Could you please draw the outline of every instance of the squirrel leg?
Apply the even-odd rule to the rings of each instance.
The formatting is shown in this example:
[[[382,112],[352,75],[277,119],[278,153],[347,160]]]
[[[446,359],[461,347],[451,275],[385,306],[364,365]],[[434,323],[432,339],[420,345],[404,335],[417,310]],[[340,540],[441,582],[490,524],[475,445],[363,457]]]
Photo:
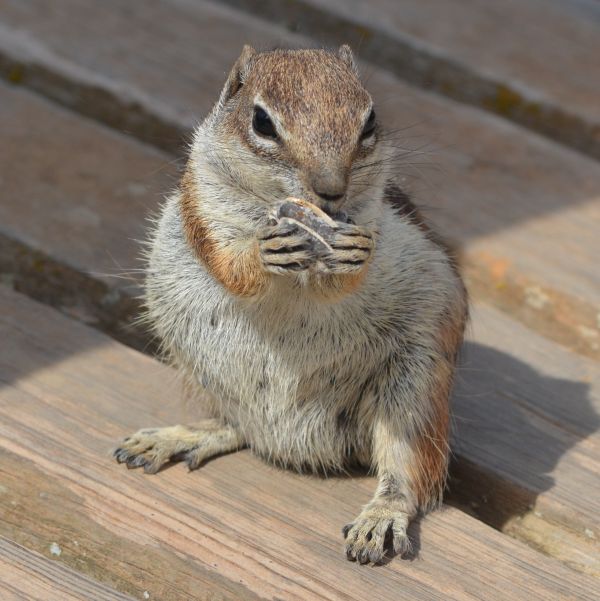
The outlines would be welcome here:
[[[411,546],[406,529],[419,510],[429,510],[440,503],[446,479],[448,462],[449,405],[448,400],[452,375],[451,365],[440,359],[438,369],[432,365],[427,375],[421,374],[421,386],[415,385],[414,398],[400,382],[395,383],[377,399],[372,425],[372,460],[380,481],[374,497],[364,508],[356,520],[344,528],[347,558],[361,563],[379,563],[389,549],[399,555],[408,552]],[[427,390],[427,399],[418,404],[416,394],[420,387],[422,393]]]
[[[123,440],[119,448],[114,451],[114,456],[119,463],[126,463],[128,468],[143,467],[146,473],[155,473],[165,464],[172,461],[182,461],[186,462],[190,470],[198,468],[202,462],[213,456],[238,450],[246,445],[240,432],[229,425],[225,425],[213,419],[208,419],[188,426],[178,425],[169,427],[142,429]]]

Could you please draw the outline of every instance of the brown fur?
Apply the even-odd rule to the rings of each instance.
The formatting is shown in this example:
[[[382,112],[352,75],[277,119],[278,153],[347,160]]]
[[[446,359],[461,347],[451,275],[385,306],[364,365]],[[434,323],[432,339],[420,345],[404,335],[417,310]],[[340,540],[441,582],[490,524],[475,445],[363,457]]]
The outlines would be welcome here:
[[[184,174],[180,185],[182,214],[186,238],[192,247],[214,277],[233,294],[244,297],[254,296],[263,290],[267,283],[267,276],[261,266],[256,243],[252,245],[245,251],[236,254],[229,249],[222,247],[219,242],[212,237],[210,226],[199,214],[198,208],[199,198],[189,171]]]
[[[426,427],[413,443],[415,460],[411,467],[411,475],[419,507],[428,508],[441,502],[447,475],[449,447],[448,448],[450,410],[449,399],[453,383],[454,370],[459,350],[462,342],[465,325],[468,317],[468,311],[465,288],[459,280],[461,302],[457,302],[452,313],[447,315],[440,329],[439,339],[441,355],[436,368],[431,376],[433,382],[430,396],[431,414]]]
[[[360,272],[351,274],[319,275],[313,277],[313,293],[320,299],[330,302],[334,302],[339,300],[345,296],[354,292],[359,288],[365,277],[369,266],[365,266]]]
[[[445,486],[448,462],[449,412],[448,398],[452,384],[452,367],[443,360],[438,366],[433,377],[435,381],[429,401],[431,405],[431,415],[426,427],[412,444],[414,452],[414,461],[407,465],[419,508],[427,509],[441,502],[442,494]]]
[[[371,98],[360,82],[353,65],[329,53],[316,50],[293,51],[287,50],[277,50],[258,54],[247,54],[245,66],[240,66],[240,76],[245,77],[242,87],[236,95],[231,114],[225,121],[225,129],[237,137],[255,153],[275,163],[280,160],[286,165],[300,167],[303,180],[307,187],[311,189],[311,181],[325,171],[331,175],[336,174],[347,180],[353,161],[360,155],[370,152],[357,145],[355,139],[346,135],[350,131],[360,131],[366,108],[371,105]],[[287,127],[289,136],[283,148],[267,153],[252,143],[247,134],[247,119],[252,107],[255,90],[260,90],[265,105],[276,106]],[[295,73],[293,79],[288,76],[289,72]]]

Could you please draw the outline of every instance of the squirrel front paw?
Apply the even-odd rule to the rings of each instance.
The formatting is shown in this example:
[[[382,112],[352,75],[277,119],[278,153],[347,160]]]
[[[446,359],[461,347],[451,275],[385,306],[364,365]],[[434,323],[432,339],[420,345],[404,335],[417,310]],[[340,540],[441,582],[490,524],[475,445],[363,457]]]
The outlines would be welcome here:
[[[367,228],[348,223],[340,223],[334,234],[328,240],[331,249],[323,259],[326,269],[329,273],[338,274],[348,274],[355,273],[363,269],[371,256],[374,246],[373,234]]]
[[[310,233],[295,223],[287,219],[282,219],[276,225],[263,227],[258,233],[258,243],[260,257],[265,270],[272,273],[281,275],[291,273],[297,273],[309,269],[316,261],[315,243]]]

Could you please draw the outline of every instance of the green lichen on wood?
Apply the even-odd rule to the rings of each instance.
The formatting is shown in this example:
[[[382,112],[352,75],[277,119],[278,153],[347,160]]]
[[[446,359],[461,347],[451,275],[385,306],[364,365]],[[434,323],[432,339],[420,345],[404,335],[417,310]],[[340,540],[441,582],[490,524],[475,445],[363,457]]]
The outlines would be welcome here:
[[[12,65],[8,71],[7,78],[11,83],[15,84],[19,84],[23,81],[24,75],[24,70],[23,66],[19,65]]]
[[[485,106],[497,113],[506,116],[512,115],[516,109],[523,107],[523,98],[516,92],[507,86],[502,84],[498,84],[495,95],[491,98],[487,98],[484,102]]]

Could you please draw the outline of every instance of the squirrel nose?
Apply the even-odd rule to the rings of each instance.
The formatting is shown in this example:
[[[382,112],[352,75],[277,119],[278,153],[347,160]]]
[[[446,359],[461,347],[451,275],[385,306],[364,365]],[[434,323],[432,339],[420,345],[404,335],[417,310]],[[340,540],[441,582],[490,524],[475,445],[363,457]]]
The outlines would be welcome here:
[[[329,170],[324,170],[311,178],[311,186],[316,195],[327,201],[336,201],[340,200],[344,197],[347,187],[347,183],[345,175],[341,173],[336,173]]]

